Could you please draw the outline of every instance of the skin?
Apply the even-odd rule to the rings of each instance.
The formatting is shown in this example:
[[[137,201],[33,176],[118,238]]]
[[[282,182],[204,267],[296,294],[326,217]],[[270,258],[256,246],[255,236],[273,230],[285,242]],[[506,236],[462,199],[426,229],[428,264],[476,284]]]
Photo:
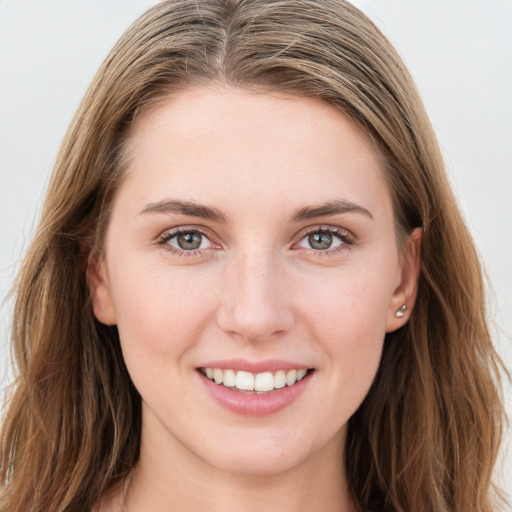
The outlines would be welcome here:
[[[88,278],[96,317],[105,324],[117,324],[128,370],[143,399],[143,428],[140,460],[124,493],[115,493],[98,504],[97,511],[120,510],[121,500],[130,512],[245,510],[352,511],[342,463],[347,422],[366,396],[379,365],[385,334],[404,325],[415,300],[419,261],[420,233],[415,231],[401,249],[397,246],[392,203],[378,151],[366,135],[342,113],[316,100],[217,86],[184,90],[137,117],[129,138],[130,161],[125,179],[115,200],[102,257],[89,268]],[[301,397],[279,412],[256,418],[224,409],[206,392],[197,368],[207,361],[236,358],[257,361],[280,358],[315,368]],[[178,211],[147,211],[168,200],[185,201],[217,209],[224,219],[199,217]],[[295,220],[299,210],[342,200],[356,209]],[[172,229],[203,230],[200,251],[180,250]],[[310,233],[320,229],[337,232],[326,237],[333,244],[326,250],[311,245]],[[394,314],[403,303],[409,307],[402,319]]]

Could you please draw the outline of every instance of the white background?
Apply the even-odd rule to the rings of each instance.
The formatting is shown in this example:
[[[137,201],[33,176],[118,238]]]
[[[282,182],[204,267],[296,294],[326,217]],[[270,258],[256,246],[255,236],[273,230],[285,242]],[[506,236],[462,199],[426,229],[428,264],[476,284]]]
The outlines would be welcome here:
[[[356,4],[372,18],[397,47],[413,74],[437,132],[453,185],[476,241],[492,285],[489,294],[494,337],[508,368],[512,366],[512,0],[356,0]],[[9,382],[8,332],[10,304],[6,297],[22,254],[32,234],[46,184],[61,141],[72,116],[94,73],[117,39],[132,21],[155,1],[148,0],[0,0],[0,302],[0,388]],[[509,431],[503,451],[505,464],[501,480],[507,491],[512,494],[512,436]],[[507,383],[506,392],[507,409],[512,410],[512,387]]]

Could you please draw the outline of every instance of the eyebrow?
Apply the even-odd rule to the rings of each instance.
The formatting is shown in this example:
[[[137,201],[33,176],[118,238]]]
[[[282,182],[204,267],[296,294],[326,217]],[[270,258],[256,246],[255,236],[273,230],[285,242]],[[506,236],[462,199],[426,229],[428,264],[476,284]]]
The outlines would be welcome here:
[[[161,214],[176,213],[206,219],[216,222],[227,222],[226,216],[217,208],[201,205],[191,201],[184,201],[171,199],[167,199],[154,203],[149,203],[139,214],[154,213],[163,213]],[[330,216],[347,213],[358,213],[366,216],[373,220],[373,216],[370,211],[363,207],[354,203],[344,200],[331,200],[320,205],[304,207],[295,211],[291,217],[291,222],[298,222],[324,216]]]
[[[373,220],[373,216],[370,211],[363,207],[349,201],[341,200],[332,200],[316,206],[310,206],[298,209],[294,213],[291,218],[291,222],[298,222],[318,217],[349,213],[356,213],[364,215]]]
[[[161,213],[165,214],[172,213],[176,213],[194,217],[202,218],[217,222],[226,222],[226,217],[221,211],[216,208],[198,204],[191,201],[184,201],[171,199],[167,199],[162,201],[147,204],[140,214],[153,213]]]

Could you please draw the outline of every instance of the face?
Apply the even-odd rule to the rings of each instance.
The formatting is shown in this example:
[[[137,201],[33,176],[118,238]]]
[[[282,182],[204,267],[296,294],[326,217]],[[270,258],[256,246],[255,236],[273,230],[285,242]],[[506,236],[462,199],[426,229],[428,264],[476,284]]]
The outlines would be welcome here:
[[[130,164],[113,206],[102,257],[88,272],[96,318],[107,324],[117,324],[126,365],[143,401],[143,440],[141,458],[146,451],[203,463],[236,473],[267,474],[283,471],[342,450],[348,420],[364,399],[378,369],[385,334],[406,323],[408,312],[400,319],[394,314],[402,304],[414,301],[418,247],[412,238],[401,254],[397,246],[391,200],[378,152],[367,137],[345,115],[316,100],[215,87],[183,91],[136,119],[129,141]]]

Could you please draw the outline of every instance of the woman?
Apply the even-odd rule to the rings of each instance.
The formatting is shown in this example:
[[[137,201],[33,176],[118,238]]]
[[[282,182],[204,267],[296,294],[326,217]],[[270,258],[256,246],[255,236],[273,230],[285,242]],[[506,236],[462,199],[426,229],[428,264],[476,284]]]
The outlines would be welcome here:
[[[499,362],[486,330],[480,267],[471,240],[448,185],[436,141],[412,81],[395,51],[367,18],[345,1],[168,1],[155,6],[126,32],[97,74],[65,139],[49,189],[40,227],[20,273],[13,332],[20,374],[2,430],[3,511],[231,510],[232,509],[489,511],[494,506],[491,476],[499,444],[503,414],[497,387]]]

